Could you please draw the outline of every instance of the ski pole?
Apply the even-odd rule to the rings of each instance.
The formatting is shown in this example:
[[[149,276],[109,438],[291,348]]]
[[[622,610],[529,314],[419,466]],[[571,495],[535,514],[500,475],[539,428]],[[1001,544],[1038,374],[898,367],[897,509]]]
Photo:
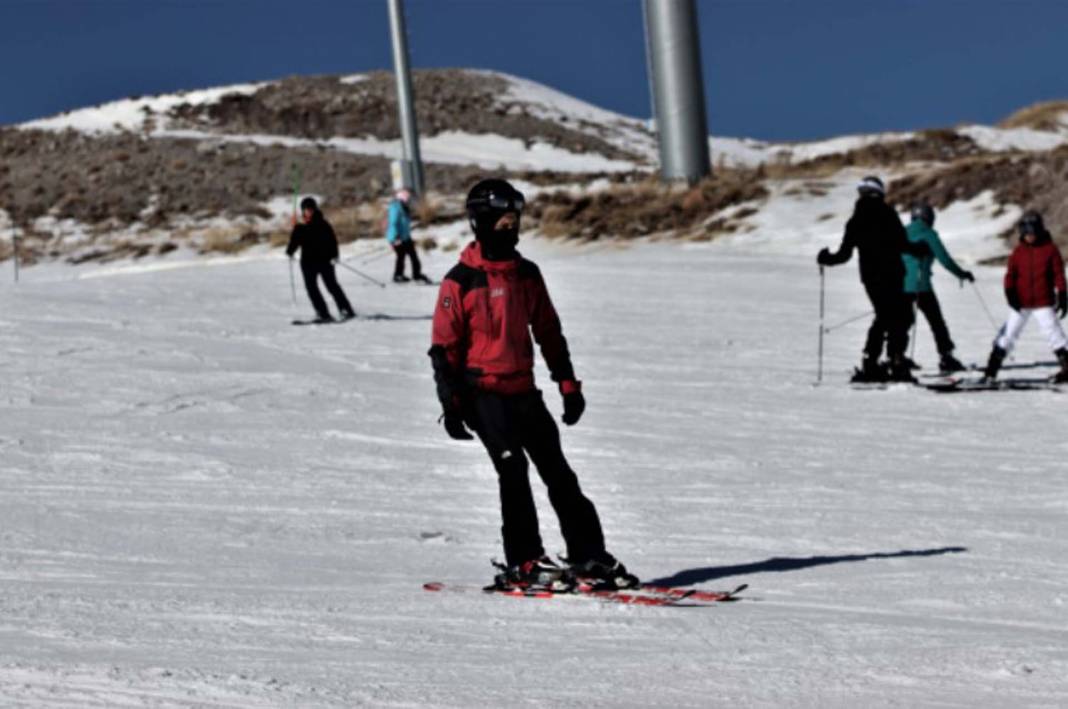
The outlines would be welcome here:
[[[820,277],[819,317],[818,357],[817,380],[817,386],[822,382],[822,370],[823,348],[825,330],[824,326],[825,306],[825,278],[824,267],[822,264],[819,269]]]
[[[344,268],[385,289],[386,284],[350,266],[342,261],[338,260],[337,264]]]
[[[296,218],[298,214],[298,196],[299,190],[302,180],[302,175],[300,170],[295,163],[291,163],[291,172],[293,188],[293,214]]]
[[[18,236],[17,226],[12,215],[12,245],[13,253],[14,275],[15,284],[19,282],[19,259]]]
[[[976,295],[992,326],[996,329],[999,327],[981,294],[973,280],[971,284]]]
[[[293,221],[295,226],[298,219],[298,197],[301,179],[299,169],[295,163],[291,163],[291,174],[293,186]],[[297,304],[294,273],[292,255],[289,258],[289,274],[291,289],[291,294],[293,305]]]
[[[824,332],[829,333],[851,323],[869,316],[875,311],[869,310],[865,312],[850,318],[849,319],[831,326],[824,328]]]
[[[916,335],[918,326],[917,307],[916,300],[912,304],[912,313],[913,321],[911,337],[912,339],[911,346],[911,350],[909,358],[915,361]]]
[[[289,266],[289,276],[291,288],[292,301],[295,306],[297,303],[294,274],[293,263],[292,257],[288,258]]]
[[[361,261],[361,265],[365,265],[380,259],[383,257],[393,253],[393,250],[390,248],[386,248],[379,251],[374,252],[369,256]]]

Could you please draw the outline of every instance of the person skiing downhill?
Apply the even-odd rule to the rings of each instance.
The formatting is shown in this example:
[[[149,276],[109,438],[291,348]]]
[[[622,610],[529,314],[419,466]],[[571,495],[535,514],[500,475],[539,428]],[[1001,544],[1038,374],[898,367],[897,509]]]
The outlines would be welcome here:
[[[410,210],[411,192],[405,188],[396,192],[394,199],[390,202],[387,218],[386,240],[394,250],[396,257],[393,281],[399,283],[406,282],[410,280],[404,273],[406,256],[411,260],[412,268],[412,280],[429,283],[429,279],[422,274],[420,261],[411,234],[411,221]]]
[[[323,323],[334,321],[317,285],[317,279],[321,277],[328,291],[334,299],[343,321],[355,317],[355,313],[343,290],[337,282],[334,264],[339,255],[338,244],[334,231],[321,212],[315,199],[307,196],[300,202],[303,223],[297,223],[295,215],[290,239],[286,251],[287,257],[292,258],[297,250],[301,250],[300,265],[307,293],[317,315],[315,322]]]
[[[1068,299],[1063,258],[1038,212],[1031,210],[1023,214],[1017,225],[1020,241],[1009,257],[1004,282],[1005,295],[1010,309],[1008,318],[997,333],[984,373],[983,381],[993,383],[1007,354],[1011,350],[1029,319],[1033,316],[1045,335],[1061,366],[1053,381],[1060,383],[1068,382],[1068,341],[1058,319],[1063,319],[1068,312]]]
[[[963,370],[964,366],[953,354],[955,347],[942,314],[940,305],[931,283],[933,263],[935,259],[952,274],[962,281],[974,282],[974,274],[960,267],[949,254],[933,227],[935,216],[933,208],[925,203],[916,203],[911,210],[911,220],[906,230],[908,241],[914,244],[924,243],[930,252],[920,256],[905,251],[902,256],[905,267],[904,289],[910,306],[910,320],[914,317],[916,307],[922,312],[931,329],[939,356],[939,370],[945,374]],[[909,360],[909,368],[919,368]]]
[[[822,266],[833,266],[849,261],[855,248],[858,252],[860,277],[874,310],[874,317],[868,333],[861,366],[854,374],[852,382],[914,381],[905,358],[911,322],[911,310],[904,293],[905,268],[901,256],[907,252],[919,255],[927,253],[926,245],[910,243],[897,212],[885,202],[885,187],[879,177],[867,176],[857,185],[859,195],[852,217],[848,220],[841,244],[836,253],[824,248],[818,253],[817,262]],[[889,372],[878,362],[885,342],[889,361]]]
[[[475,236],[441,284],[433,318],[432,345],[429,351],[446,433],[455,440],[472,440],[467,425],[475,432],[492,460],[499,482],[505,562],[492,587],[502,589],[538,587],[565,591],[581,580],[602,588],[627,588],[637,586],[639,581],[606,550],[597,510],[581,490],[576,476],[562,453],[559,431],[534,382],[532,333],[564,400],[562,420],[568,426],[578,423],[586,406],[580,381],[576,378],[561,324],[538,267],[516,251],[524,197],[507,180],[491,179],[478,182],[467,195],[466,210]],[[562,568],[544,554],[528,473],[528,456],[545,484],[566,544],[568,569]]]

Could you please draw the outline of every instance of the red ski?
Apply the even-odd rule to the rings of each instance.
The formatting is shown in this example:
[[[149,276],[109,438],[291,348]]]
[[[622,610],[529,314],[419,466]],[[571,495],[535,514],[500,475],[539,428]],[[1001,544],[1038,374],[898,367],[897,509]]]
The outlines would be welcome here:
[[[692,607],[737,600],[737,595],[748,586],[744,584],[730,591],[710,591],[659,586],[642,586],[634,589],[600,590],[581,586],[572,590],[556,592],[544,589],[508,589],[502,590],[465,585],[439,582],[430,582],[423,585],[424,590],[435,592],[444,592],[481,593],[523,598],[551,599],[556,598],[584,598],[628,605]]]

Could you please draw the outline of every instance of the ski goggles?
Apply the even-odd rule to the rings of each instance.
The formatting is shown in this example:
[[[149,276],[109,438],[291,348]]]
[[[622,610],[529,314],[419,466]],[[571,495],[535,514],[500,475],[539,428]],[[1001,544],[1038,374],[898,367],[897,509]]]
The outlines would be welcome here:
[[[468,205],[479,210],[491,210],[497,212],[512,212],[521,213],[525,206],[525,199],[521,192],[516,191],[510,194],[491,193],[484,198],[473,200]]]

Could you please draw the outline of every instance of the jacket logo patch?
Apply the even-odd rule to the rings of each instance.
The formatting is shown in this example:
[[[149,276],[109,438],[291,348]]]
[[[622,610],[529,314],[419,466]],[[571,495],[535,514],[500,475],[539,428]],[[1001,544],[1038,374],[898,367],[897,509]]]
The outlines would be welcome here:
[[[451,307],[451,297],[449,296],[445,296],[442,301],[442,307],[447,309]]]
[[[499,287],[491,289],[490,296],[491,298],[500,297],[505,294],[505,289],[502,287]]]

